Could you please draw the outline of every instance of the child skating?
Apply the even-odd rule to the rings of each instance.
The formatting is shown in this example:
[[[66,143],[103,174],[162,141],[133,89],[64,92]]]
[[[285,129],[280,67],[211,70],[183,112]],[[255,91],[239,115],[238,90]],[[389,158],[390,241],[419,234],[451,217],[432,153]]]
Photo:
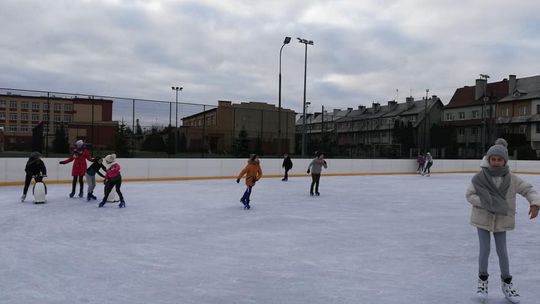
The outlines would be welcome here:
[[[106,173],[104,182],[105,184],[105,193],[102,202],[97,206],[100,208],[104,206],[107,201],[107,199],[113,188],[114,188],[118,194],[120,199],[120,203],[117,207],[121,208],[125,207],[125,202],[121,191],[122,177],[120,173],[120,165],[116,161],[116,155],[114,154],[105,156],[104,161],[110,166]]]
[[[25,201],[30,184],[33,178],[37,181],[44,176],[48,175],[47,174],[46,168],[44,163],[41,159],[41,154],[38,152],[32,152],[25,166],[25,182],[23,190],[23,193],[21,197],[21,202]]]
[[[319,196],[320,194],[318,190],[319,190],[319,185],[322,168],[322,167],[327,168],[327,164],[325,160],[324,159],[324,154],[321,152],[317,152],[316,157],[311,162],[308,167],[307,172],[309,175],[311,171],[312,182],[310,188],[310,195],[313,196],[314,194],[314,186],[315,188],[315,195]]]
[[[419,174],[423,173],[425,160],[424,155],[421,153],[419,153],[416,159],[417,165],[418,163],[417,170],[417,174]]]
[[[102,179],[106,177],[99,171],[102,170],[105,172],[108,170],[102,165],[103,161],[101,157],[95,157],[93,161],[92,165],[90,165],[86,171],[86,178],[88,186],[87,201],[94,200],[98,198],[92,194],[94,190],[96,185],[95,176],[96,174],[102,177]]]
[[[248,163],[238,176],[236,182],[239,183],[241,178],[245,177],[245,183],[247,187],[240,201],[244,204],[244,209],[250,209],[250,198],[252,191],[252,189],[257,181],[262,177],[262,172],[259,161],[259,157],[255,154],[250,156]]]
[[[292,161],[290,157],[286,152],[284,155],[284,159],[282,165],[282,167],[285,171],[284,178],[283,176],[282,181],[288,181],[288,172],[292,169],[293,165]]]
[[[491,233],[494,236],[501,274],[500,273],[502,291],[506,299],[513,303],[520,303],[520,297],[513,285],[510,272],[506,241],[506,232],[514,229],[515,225],[516,203],[516,192],[528,199],[530,206],[529,215],[530,219],[536,218],[538,214],[540,205],[540,197],[530,184],[510,172],[507,164],[508,160],[508,149],[502,145],[493,145],[487,152],[486,156],[489,166],[481,168],[480,172],[473,177],[471,185],[467,188],[466,198],[472,205],[471,224],[477,228],[479,243],[479,276],[477,290],[477,297],[484,302],[488,296],[488,262],[490,251]]]
[[[66,164],[74,161],[72,169],[72,178],[73,176],[72,185],[72,190],[68,197],[72,198],[75,194],[77,181],[79,182],[79,197],[82,198],[83,196],[83,186],[84,188],[83,179],[86,173],[87,167],[86,161],[94,161],[90,155],[86,146],[82,140],[78,140],[75,145],[69,158],[63,161],[58,162],[61,164]]]
[[[427,152],[425,158],[425,167],[422,173],[422,176],[427,175],[425,176],[429,177],[431,172],[430,168],[432,167],[433,163],[433,159],[431,154],[429,153],[431,152]]]

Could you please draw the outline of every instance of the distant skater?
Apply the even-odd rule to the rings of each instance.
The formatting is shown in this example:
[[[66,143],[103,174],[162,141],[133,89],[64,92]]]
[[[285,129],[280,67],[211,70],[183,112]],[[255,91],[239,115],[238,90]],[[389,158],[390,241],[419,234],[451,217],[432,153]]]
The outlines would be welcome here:
[[[245,209],[249,210],[251,206],[250,205],[250,198],[252,191],[252,189],[257,181],[261,178],[263,174],[261,169],[258,155],[254,154],[249,157],[248,164],[244,168],[239,174],[237,178],[236,182],[239,183],[241,178],[245,177],[245,183],[247,187],[241,199],[240,200],[243,204]]]
[[[292,169],[293,165],[292,161],[290,157],[287,153],[285,153],[282,165],[282,167],[285,171],[284,177],[283,177],[282,181],[288,181],[288,172]]]
[[[309,175],[311,172],[312,182],[310,188],[310,195],[313,196],[314,194],[318,196],[320,195],[319,190],[319,185],[322,168],[322,167],[327,168],[327,164],[325,160],[324,159],[324,154],[321,152],[317,152],[316,156],[311,162],[308,167],[307,172]],[[315,189],[315,194],[314,191],[314,187]]]

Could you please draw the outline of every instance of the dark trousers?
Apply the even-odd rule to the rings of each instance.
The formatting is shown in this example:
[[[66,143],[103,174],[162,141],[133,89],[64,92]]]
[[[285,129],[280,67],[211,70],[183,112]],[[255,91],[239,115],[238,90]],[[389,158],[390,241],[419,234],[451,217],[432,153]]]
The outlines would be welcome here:
[[[72,193],[75,193],[76,186],[77,182],[77,180],[79,181],[80,189],[79,193],[83,193],[83,176],[73,176],[72,185]]]
[[[288,172],[290,169],[285,168],[285,172],[284,179],[288,179]]]
[[[241,202],[249,203],[250,201],[250,197],[252,190],[252,186],[247,186],[247,188],[243,195],[241,199]]]
[[[33,177],[32,175],[27,173],[25,177],[25,182],[23,192],[24,195],[26,195],[28,191],[29,187]]]
[[[312,177],[312,181],[310,189],[310,193],[313,194],[314,187],[315,185],[315,192],[318,193],[319,183],[321,174],[316,174],[312,173],[311,175]]]
[[[433,163],[432,162],[428,162],[426,165],[425,170],[424,168],[424,173],[430,173],[430,169]]]
[[[420,163],[419,162],[417,170],[418,172],[422,172],[424,168],[424,164]]]
[[[122,181],[120,176],[113,178],[109,179],[105,186],[105,194],[102,202],[106,202],[110,193],[114,187],[118,194],[121,202],[125,201],[124,200],[123,195],[120,189]]]

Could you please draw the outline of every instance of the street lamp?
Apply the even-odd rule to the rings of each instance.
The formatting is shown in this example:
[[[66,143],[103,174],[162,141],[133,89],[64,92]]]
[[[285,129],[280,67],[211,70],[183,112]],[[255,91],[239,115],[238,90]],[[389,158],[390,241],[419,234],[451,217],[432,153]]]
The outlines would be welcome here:
[[[278,104],[278,142],[279,140],[278,146],[278,150],[280,154],[282,153],[281,148],[281,140],[282,142],[281,135],[281,82],[282,78],[281,71],[281,57],[283,48],[285,45],[290,43],[291,39],[291,37],[285,37],[283,44],[280,49],[279,62],[279,83]]]
[[[176,92],[176,115],[175,113],[176,120],[175,127],[178,128],[178,92],[183,90],[183,87],[173,86],[172,85],[171,89]]]
[[[479,74],[480,78],[484,80],[485,80],[485,85],[483,85],[483,95],[482,99],[483,103],[482,114],[482,132],[481,141],[482,149],[482,153],[485,153],[487,139],[486,132],[486,118],[487,104],[486,104],[489,99],[487,95],[487,83],[490,76],[486,74]]]
[[[309,45],[313,45],[313,41],[305,39],[299,38],[296,39],[301,43],[305,44],[305,61],[304,78],[304,82],[303,103],[303,123],[302,144],[302,157],[305,157],[305,151],[306,147],[305,146],[306,124],[306,87],[307,65],[307,46]]]

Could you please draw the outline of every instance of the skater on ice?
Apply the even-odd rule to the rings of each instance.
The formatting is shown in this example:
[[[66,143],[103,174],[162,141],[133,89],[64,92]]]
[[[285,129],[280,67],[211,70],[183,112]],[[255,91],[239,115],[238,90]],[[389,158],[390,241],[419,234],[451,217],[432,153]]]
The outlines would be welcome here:
[[[113,188],[114,188],[118,194],[120,201],[118,207],[121,208],[125,207],[125,203],[123,195],[121,191],[122,177],[120,171],[120,165],[116,161],[116,154],[110,154],[105,157],[104,160],[109,167],[107,170],[104,181],[105,187],[105,193],[102,202],[97,206],[100,208],[104,206],[107,201],[107,199]]]
[[[108,170],[103,165],[103,161],[101,157],[95,157],[93,161],[92,165],[90,165],[86,171],[86,178],[88,186],[87,199],[88,201],[97,199],[97,197],[93,195],[93,191],[94,191],[96,185],[95,176],[96,174],[102,177],[103,178],[105,178],[105,175],[104,175],[99,171],[102,170],[105,172]]]
[[[282,164],[282,168],[285,170],[285,174],[282,180],[283,181],[288,181],[288,172],[292,169],[293,165],[292,161],[290,157],[286,152],[284,155],[284,159]]]
[[[252,191],[252,189],[257,181],[260,180],[263,174],[261,169],[258,155],[254,154],[249,157],[248,164],[244,168],[239,174],[237,178],[236,182],[239,183],[241,178],[245,177],[245,183],[247,187],[240,201],[244,205],[244,209],[250,209],[250,198]]]
[[[320,195],[319,190],[319,185],[322,168],[322,167],[327,168],[327,164],[325,160],[324,159],[324,154],[321,152],[317,152],[315,157],[311,162],[308,167],[307,172],[309,175],[311,172],[312,182],[310,188],[310,195],[313,196],[314,194],[318,196]],[[314,187],[315,189],[315,194],[314,191]]]
[[[418,163],[417,170],[417,174],[419,174],[423,173],[425,160],[424,155],[421,153],[419,153],[416,159],[417,165]]]
[[[488,166],[482,167],[480,173],[476,174],[466,192],[466,198],[472,206],[471,224],[477,228],[479,243],[479,274],[477,290],[477,295],[483,302],[488,297],[488,264],[490,248],[491,233],[494,236],[497,254],[499,259],[501,286],[505,298],[514,303],[519,303],[520,297],[513,285],[509,265],[506,240],[506,232],[514,229],[515,225],[516,205],[516,192],[528,200],[530,205],[529,218],[533,219],[537,217],[540,205],[540,197],[531,184],[510,172],[507,164],[508,160],[508,150],[504,145],[499,144],[491,146],[486,155]]]
[[[25,201],[29,187],[33,178],[36,182],[38,181],[39,177],[43,177],[47,175],[46,167],[43,161],[39,152],[32,152],[30,155],[28,160],[25,166],[25,181],[23,191],[21,198],[21,202]]]
[[[84,186],[83,181],[83,177],[86,175],[87,165],[86,161],[93,161],[93,160],[85,144],[82,140],[78,140],[72,150],[72,152],[69,158],[63,161],[60,161],[60,164],[67,164],[74,161],[72,169],[72,174],[73,178],[72,183],[72,190],[68,197],[72,198],[75,194],[77,181],[79,182],[79,197],[82,198],[83,196],[83,190]]]
[[[431,152],[427,152],[425,158],[425,167],[423,172],[422,173],[423,177],[425,175],[429,177],[431,172],[430,168],[432,167],[433,163],[433,159],[431,154],[429,153]]]

